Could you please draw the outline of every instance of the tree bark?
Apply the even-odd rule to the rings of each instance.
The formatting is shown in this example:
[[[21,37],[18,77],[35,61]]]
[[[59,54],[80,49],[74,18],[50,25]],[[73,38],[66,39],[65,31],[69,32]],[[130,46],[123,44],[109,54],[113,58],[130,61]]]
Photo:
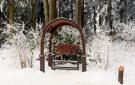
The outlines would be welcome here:
[[[80,7],[81,3],[81,0],[76,0],[76,21],[81,27],[81,5]]]
[[[82,28],[83,26],[83,10],[84,6],[83,2],[84,4],[83,0],[76,0],[76,14],[75,12],[76,17],[76,21]]]
[[[56,5],[56,0],[49,0],[49,21],[51,21],[57,18],[57,14]]]
[[[45,23],[46,25],[49,21],[49,5],[48,0],[44,0],[44,11],[45,19]]]
[[[83,29],[84,23],[84,0],[81,0],[81,25]]]
[[[116,34],[115,29],[113,27],[113,21],[111,12],[112,10],[112,6],[111,2],[113,1],[109,0],[108,1],[108,11],[107,9],[108,13],[108,18],[107,16],[108,20],[108,25],[109,31],[110,29],[109,35],[113,37],[112,38],[113,40]]]
[[[108,11],[107,9],[108,15],[108,21],[107,19],[108,23],[109,27],[108,25],[110,31],[111,30],[113,29],[112,24],[112,14],[111,13],[112,9],[111,0],[108,0]]]
[[[96,29],[97,31],[96,24],[96,10],[95,6],[93,7],[94,13],[94,33],[96,36]]]
[[[8,14],[9,24],[11,24],[12,26],[13,22],[13,16],[14,18],[13,13],[13,0],[8,0]]]

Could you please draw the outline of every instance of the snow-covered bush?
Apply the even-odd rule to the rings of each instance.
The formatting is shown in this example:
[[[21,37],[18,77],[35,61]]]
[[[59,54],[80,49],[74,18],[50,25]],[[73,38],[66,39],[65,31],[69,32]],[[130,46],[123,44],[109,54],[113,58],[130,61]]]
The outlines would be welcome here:
[[[120,40],[129,41],[134,41],[135,43],[135,22],[131,21],[130,21],[126,23],[122,23],[118,22],[114,23],[115,25],[114,26],[116,30],[117,33],[116,38]]]
[[[10,32],[7,32],[8,36],[9,36],[7,42],[7,44],[13,53],[12,56],[16,63],[17,67],[25,68],[28,67],[32,67],[33,65],[33,51],[37,46],[37,37],[36,32],[35,34],[32,30],[28,30],[24,29],[25,25],[24,23],[22,24],[16,23],[12,26],[7,26],[13,30],[10,30]],[[31,27],[30,29],[32,29]]]
[[[86,49],[87,57],[88,60],[86,61],[88,62],[88,66],[90,66],[90,68],[96,68],[94,67],[99,68],[100,68],[105,70],[109,68],[110,66],[110,62],[109,64],[110,59],[109,50],[110,50],[111,42],[110,40],[112,39],[108,37],[104,34],[106,33],[102,34],[96,34],[98,35],[94,37],[93,40],[87,43],[86,47],[87,51]]]
[[[114,67],[112,66],[121,65],[127,65],[127,63],[133,63],[132,58],[134,58],[134,52],[133,54],[132,50],[134,50],[135,38],[135,24],[133,21],[129,21],[131,22],[123,23],[117,22],[113,23],[114,29],[115,27],[116,34],[112,40],[112,38],[111,36],[109,37],[106,30],[100,29],[98,33],[97,31],[97,36],[92,37],[92,39],[86,41],[88,41],[86,48],[88,58],[88,66],[90,66],[90,68],[99,68],[107,70],[109,67],[109,69]],[[130,53],[131,50],[132,53]]]

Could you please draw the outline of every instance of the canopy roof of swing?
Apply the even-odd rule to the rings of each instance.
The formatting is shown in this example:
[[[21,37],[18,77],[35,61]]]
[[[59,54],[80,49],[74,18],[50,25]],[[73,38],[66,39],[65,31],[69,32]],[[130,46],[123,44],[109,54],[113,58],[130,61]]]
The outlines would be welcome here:
[[[57,19],[56,19],[52,21],[43,27],[43,31],[46,32],[52,33],[53,32],[57,30],[57,28],[61,27],[62,26],[68,25],[73,27],[78,30],[79,30],[79,31],[82,36],[81,32],[82,34],[82,29],[79,25],[72,21],[67,19],[61,18]]]
[[[84,56],[86,54],[85,51],[85,41],[84,36],[82,30],[82,28],[76,23],[72,21],[67,19],[59,18],[60,19],[56,19],[52,21],[43,27],[42,35],[41,40],[41,49],[43,47],[45,35],[47,33],[52,33],[58,29],[59,27],[67,25],[70,26],[74,27],[71,29],[77,29],[79,31],[82,43],[83,52]]]

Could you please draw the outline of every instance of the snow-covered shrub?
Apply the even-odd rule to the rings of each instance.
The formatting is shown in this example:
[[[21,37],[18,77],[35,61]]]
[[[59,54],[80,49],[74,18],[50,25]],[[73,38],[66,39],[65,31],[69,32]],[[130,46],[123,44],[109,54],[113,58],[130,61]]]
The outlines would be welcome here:
[[[86,49],[87,58],[88,66],[90,66],[90,68],[100,68],[106,70],[110,67],[110,62],[109,64],[110,60],[110,56],[109,53],[110,47],[112,43],[111,42],[111,38],[110,38],[105,35],[105,31],[104,33],[98,34],[97,33],[97,37],[96,35],[92,40],[93,41],[88,42],[86,46],[87,51]]]
[[[7,41],[7,46],[8,44],[10,48],[13,53],[12,56],[16,63],[17,67],[25,68],[28,67],[32,67],[33,65],[33,50],[36,48],[37,44],[37,37],[36,32],[35,34],[32,30],[28,30],[24,29],[25,25],[24,23],[22,24],[16,23],[11,27],[9,28],[13,29],[8,33],[8,32],[6,33],[10,36],[9,37]],[[28,28],[31,29],[33,28]]]
[[[7,34],[4,32],[5,28],[6,27],[0,26],[0,49],[2,46],[6,41]],[[1,24],[1,23],[0,22],[0,24]]]
[[[122,23],[118,22],[114,23],[115,25],[114,26],[116,30],[117,34],[116,38],[120,40],[129,41],[134,41],[135,43],[135,22],[131,21],[130,21],[126,23]]]
[[[117,64],[117,66],[122,65],[127,65],[129,63],[133,63],[133,61],[132,61],[134,57],[134,52],[133,52],[135,48],[134,49],[135,41],[135,27],[134,22],[130,22],[124,23],[116,22],[115,21],[114,26],[116,32],[116,36],[113,37],[115,37],[113,41],[111,35],[110,37],[105,33],[109,33],[107,31],[102,29],[98,32],[97,31],[97,36],[89,40],[88,41],[86,48],[88,60],[87,59],[88,65],[89,67],[90,65],[90,69],[99,68],[107,70],[108,69],[112,69],[115,65],[115,69]]]

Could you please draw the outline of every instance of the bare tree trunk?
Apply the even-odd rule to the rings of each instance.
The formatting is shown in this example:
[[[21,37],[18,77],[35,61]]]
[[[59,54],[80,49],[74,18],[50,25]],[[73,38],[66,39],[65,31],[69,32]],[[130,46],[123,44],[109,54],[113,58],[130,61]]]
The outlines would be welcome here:
[[[111,2],[113,1],[109,0],[108,1],[108,11],[107,9],[108,13],[108,23],[109,27],[108,25],[110,31],[109,34],[111,37],[112,35],[112,41],[115,37],[116,33],[113,27],[113,23],[112,19],[113,21],[111,12],[112,10],[112,6]]]
[[[83,26],[83,10],[84,6],[83,2],[84,4],[83,0],[76,0],[76,14],[75,12],[76,16],[76,21],[82,28]]]
[[[9,30],[8,31],[9,39],[12,39],[12,32],[13,28],[12,28],[14,16],[13,13],[13,6],[14,8],[13,4],[13,0],[8,0],[8,5],[7,16],[8,22],[11,26],[8,27]]]
[[[56,5],[56,0],[49,0],[49,21],[51,21],[57,18],[57,14]]]
[[[112,27],[112,14],[111,13],[112,9],[111,0],[108,0],[108,10],[107,8],[108,16],[108,21],[107,19],[108,23],[109,27],[108,25],[109,29],[110,30],[114,29]]]
[[[46,25],[49,21],[49,5],[48,0],[44,0],[44,9],[45,21]]]
[[[83,29],[84,23],[84,0],[81,0],[81,25]]]
[[[96,29],[97,31],[96,24],[96,10],[95,6],[93,7],[94,13],[94,33],[96,36]]]
[[[8,0],[8,14],[9,24],[13,24],[13,0]]]
[[[57,18],[57,14],[56,5],[56,0],[44,0],[44,10],[45,14],[44,12],[45,16],[45,22],[47,25],[48,22],[53,20]]]
[[[76,0],[76,21],[81,27],[81,0]]]
[[[35,0],[31,0],[32,11],[32,15],[31,20],[32,26],[35,32],[36,28],[36,19],[35,15],[36,17],[35,6]]]

